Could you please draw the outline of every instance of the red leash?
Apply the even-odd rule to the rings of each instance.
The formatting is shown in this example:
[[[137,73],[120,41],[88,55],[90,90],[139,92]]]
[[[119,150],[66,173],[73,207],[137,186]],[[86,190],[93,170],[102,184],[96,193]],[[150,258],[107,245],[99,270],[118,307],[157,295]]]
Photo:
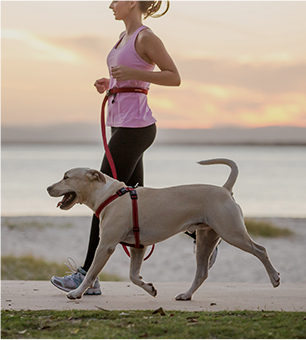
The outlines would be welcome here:
[[[107,144],[106,134],[105,119],[105,107],[108,100],[111,95],[115,96],[113,97],[113,103],[118,92],[119,93],[142,93],[147,95],[148,91],[147,89],[139,88],[114,88],[107,91],[102,104],[101,113],[101,126],[103,143],[106,155],[107,158],[111,169],[112,174],[114,179],[118,179],[115,165],[110,151]]]
[[[105,116],[105,107],[109,97],[113,95],[113,103],[117,94],[118,93],[141,93],[147,95],[148,91],[147,89],[139,88],[114,88],[107,91],[102,104],[101,113],[101,126],[103,143],[105,151],[106,156],[110,166],[113,178],[117,180],[117,174],[115,165],[110,151],[108,146],[106,137]],[[135,238],[135,243],[134,245],[123,243],[121,242],[123,249],[130,258],[130,254],[127,248],[127,246],[138,248],[143,248],[139,241],[139,226],[138,215],[137,194],[135,189],[127,187],[129,188],[123,188],[117,191],[116,194],[111,196],[100,205],[95,214],[98,218],[102,210],[110,203],[117,198],[121,196],[125,193],[129,191],[131,196],[133,209],[133,217],[134,225],[133,229]],[[152,254],[156,245],[153,244],[150,252],[144,261],[148,259]],[[122,190],[125,189],[126,191]]]

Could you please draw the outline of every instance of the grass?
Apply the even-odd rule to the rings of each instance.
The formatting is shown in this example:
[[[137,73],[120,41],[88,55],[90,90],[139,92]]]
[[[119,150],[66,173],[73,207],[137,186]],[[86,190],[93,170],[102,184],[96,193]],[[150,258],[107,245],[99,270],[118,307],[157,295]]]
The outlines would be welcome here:
[[[292,236],[294,233],[289,229],[285,228],[281,228],[269,222],[263,221],[258,221],[251,219],[245,219],[245,223],[248,231],[251,236],[258,237],[258,236],[263,237],[285,237]]]
[[[275,312],[253,311],[191,312],[169,311],[159,314],[149,310],[143,311],[80,311],[72,310],[70,311],[2,311],[2,320],[1,335],[2,339],[15,338],[69,338],[90,339],[99,338],[118,339],[129,338],[133,339],[156,338],[222,338],[268,338],[272,339],[291,338],[306,338],[306,313],[300,312]]]
[[[64,222],[55,224],[51,222],[48,222],[44,220],[40,221],[32,220],[16,220],[9,217],[2,217],[1,220],[1,224],[11,230],[18,230],[20,231],[29,230],[30,228],[44,230],[42,229],[58,227],[59,228],[73,228],[73,224],[69,222]]]
[[[1,259],[1,280],[49,280],[54,275],[61,276],[65,276],[69,270],[66,265],[62,265],[55,262],[48,262],[44,260],[35,258],[32,256],[19,257],[9,256],[2,256]],[[101,281],[119,281],[121,280],[118,276],[101,273],[99,277]]]

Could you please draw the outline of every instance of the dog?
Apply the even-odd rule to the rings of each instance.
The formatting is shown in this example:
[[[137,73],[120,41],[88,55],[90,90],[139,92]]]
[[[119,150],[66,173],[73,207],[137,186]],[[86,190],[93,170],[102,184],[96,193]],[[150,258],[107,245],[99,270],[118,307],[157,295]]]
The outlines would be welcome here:
[[[208,276],[208,266],[210,257],[220,238],[228,243],[257,257],[263,264],[274,287],[280,285],[280,276],[271,263],[265,248],[252,240],[249,235],[245,226],[242,211],[239,205],[234,201],[232,191],[238,175],[238,167],[234,161],[221,158],[198,162],[202,165],[215,164],[228,165],[231,169],[230,175],[223,187],[211,185],[184,185],[158,189],[142,187],[137,188],[138,200],[138,211],[140,231],[139,236],[142,248],[131,248],[130,271],[130,280],[155,298],[157,291],[153,284],[145,282],[140,275],[140,270],[146,250],[148,246],[162,241],[178,233],[187,231],[191,233],[196,231],[196,259],[197,265],[195,277],[191,286],[187,291],[176,296],[175,300],[191,300],[193,295]],[[128,194],[115,200],[100,212],[100,241],[92,264],[80,286],[66,295],[70,299],[80,299],[86,290],[94,284],[96,278],[114,251],[119,242],[124,242],[130,244],[134,243],[132,208],[130,195]],[[87,168],[75,168],[66,172],[62,180],[48,187],[47,191],[51,197],[64,197],[58,205],[61,209],[66,210],[71,209],[77,203],[86,205],[95,212],[100,204],[123,187],[125,187],[125,183],[115,180],[99,171]]]

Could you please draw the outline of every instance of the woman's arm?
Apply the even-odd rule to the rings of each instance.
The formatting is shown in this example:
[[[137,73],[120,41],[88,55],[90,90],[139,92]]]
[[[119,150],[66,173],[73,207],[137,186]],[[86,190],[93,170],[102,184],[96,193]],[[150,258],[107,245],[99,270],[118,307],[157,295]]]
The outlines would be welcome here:
[[[160,71],[148,71],[137,69],[133,69],[123,65],[120,65],[112,68],[111,73],[113,77],[120,81],[135,79],[148,82],[159,85],[170,86],[179,86],[181,81],[179,73],[172,59],[166,50],[161,40],[149,30],[145,29],[139,33],[136,43],[136,50],[140,57],[148,63],[157,65]]]

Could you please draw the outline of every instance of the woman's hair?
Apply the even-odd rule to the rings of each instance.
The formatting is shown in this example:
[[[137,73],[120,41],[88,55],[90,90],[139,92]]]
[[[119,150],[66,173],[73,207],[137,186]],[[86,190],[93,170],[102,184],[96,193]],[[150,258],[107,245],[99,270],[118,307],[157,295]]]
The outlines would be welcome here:
[[[166,8],[164,12],[163,13],[154,15],[157,11],[158,12],[163,2],[164,1],[144,1],[140,0],[139,3],[140,9],[141,11],[144,15],[144,19],[148,18],[150,16],[154,18],[157,18],[163,16],[169,9],[170,5],[170,1],[165,1],[166,3]]]

